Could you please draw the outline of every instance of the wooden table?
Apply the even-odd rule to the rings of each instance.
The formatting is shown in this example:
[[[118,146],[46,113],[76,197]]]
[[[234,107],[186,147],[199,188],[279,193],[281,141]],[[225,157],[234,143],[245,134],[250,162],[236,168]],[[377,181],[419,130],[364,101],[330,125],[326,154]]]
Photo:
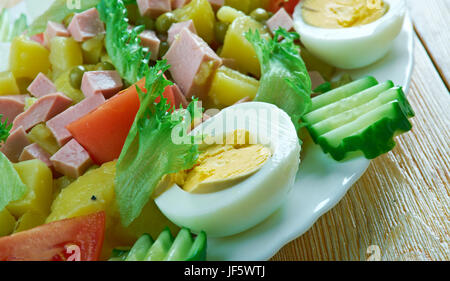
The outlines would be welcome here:
[[[351,189],[338,205],[319,219],[313,227],[301,237],[288,244],[274,256],[272,260],[365,260],[369,257],[385,260],[450,260],[449,179],[450,151],[449,147],[450,133],[449,119],[450,103],[449,89],[450,77],[450,0],[408,0],[416,31],[415,48],[415,65],[408,97],[416,113],[416,117],[412,121],[414,127],[412,131],[397,138],[397,147],[391,152],[373,161],[365,174]],[[0,0],[0,8],[8,2],[11,5],[21,0]]]
[[[366,260],[369,256],[373,258],[378,256],[383,260],[450,260],[449,183],[450,148],[450,97],[449,93],[450,75],[450,0],[409,0],[408,3],[414,23],[416,33],[414,57],[415,61],[411,85],[408,97],[416,113],[416,117],[412,119],[413,131],[396,138],[397,146],[393,151],[374,160],[365,174],[350,190],[338,205],[319,219],[311,229],[302,236],[287,245],[274,256],[272,260]]]

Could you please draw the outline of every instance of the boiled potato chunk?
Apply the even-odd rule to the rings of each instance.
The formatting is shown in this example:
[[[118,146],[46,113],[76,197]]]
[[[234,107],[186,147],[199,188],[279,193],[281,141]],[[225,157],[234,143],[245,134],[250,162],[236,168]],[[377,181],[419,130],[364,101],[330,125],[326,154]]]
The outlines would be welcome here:
[[[116,167],[116,162],[109,162],[96,169],[90,170],[71,184],[63,189],[56,198],[52,205],[52,211],[46,221],[49,222],[88,214],[104,210],[107,216],[103,257],[106,258],[111,252],[112,248],[119,246],[131,246],[142,233],[149,233],[155,236],[167,225],[173,230],[177,228],[165,218],[151,199],[141,214],[130,226],[126,228],[122,226],[115,198],[114,182]]]
[[[230,106],[242,99],[248,97],[251,99],[254,99],[258,90],[259,85],[259,81],[253,78],[240,73],[240,72],[231,69],[223,66],[218,69],[215,75],[210,89],[209,96],[217,107],[225,107]]]
[[[215,17],[214,12],[208,0],[193,0],[188,4],[183,7],[173,11],[176,17],[178,22],[192,20],[199,36],[209,44],[213,42],[215,36],[214,33]]]
[[[0,96],[15,95],[21,94],[15,78],[12,72],[8,71],[6,72],[1,72],[0,75]]]
[[[32,129],[28,134],[28,138],[31,142],[39,144],[42,148],[52,155],[56,153],[60,148],[60,147],[57,142],[52,133],[45,124],[39,124],[32,128]]]
[[[50,61],[53,68],[53,72],[54,78],[58,77],[63,72],[73,68],[75,66],[83,64],[83,56],[80,44],[70,37],[54,37],[50,43]]]
[[[248,14],[257,8],[262,8],[267,9],[268,5],[268,4],[270,0],[225,0],[225,6],[229,6],[244,12],[244,13]]]
[[[19,78],[28,78],[32,80],[41,72],[45,74],[50,70],[49,51],[44,47],[38,43],[29,39],[24,36],[20,36],[13,39],[11,46],[10,59],[10,69],[16,79]]]
[[[252,45],[245,37],[245,33],[251,30],[253,31],[258,30],[263,37],[270,37],[269,33],[265,30],[263,25],[260,23],[247,16],[243,16],[235,19],[229,27],[225,37],[223,48],[221,53],[221,57],[234,59],[239,71],[245,74],[249,73],[257,77],[260,77],[260,65],[254,49]]]
[[[46,217],[47,216],[37,212],[29,211],[22,215],[17,222],[14,232],[15,233],[31,229],[40,225],[44,224]]]
[[[14,164],[14,167],[18,173],[22,181],[28,188],[27,192],[23,198],[19,200],[10,203],[7,208],[11,214],[18,218],[30,211],[47,215],[50,210],[50,206],[52,202],[53,182],[52,173],[48,166],[39,160],[30,160]]]
[[[9,211],[6,208],[1,211],[0,212],[0,237],[2,236],[6,236],[12,233],[14,229],[16,222],[16,221],[13,215],[11,215]]]

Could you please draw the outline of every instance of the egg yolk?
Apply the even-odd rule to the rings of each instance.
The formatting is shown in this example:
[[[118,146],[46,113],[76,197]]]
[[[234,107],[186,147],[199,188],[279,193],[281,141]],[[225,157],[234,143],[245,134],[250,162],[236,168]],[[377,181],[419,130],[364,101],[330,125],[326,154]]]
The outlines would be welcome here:
[[[303,18],[308,24],[319,27],[328,28],[343,28],[364,25],[375,21],[383,16],[388,11],[388,5],[381,0],[304,0],[302,8],[302,14]]]
[[[225,144],[214,144],[209,146],[201,153],[195,166],[191,169],[177,174],[174,181],[187,192],[198,193],[206,193],[218,191],[231,186],[243,180],[258,171],[271,156],[271,150],[260,144],[249,144],[249,133],[246,131],[236,131],[226,136]]]

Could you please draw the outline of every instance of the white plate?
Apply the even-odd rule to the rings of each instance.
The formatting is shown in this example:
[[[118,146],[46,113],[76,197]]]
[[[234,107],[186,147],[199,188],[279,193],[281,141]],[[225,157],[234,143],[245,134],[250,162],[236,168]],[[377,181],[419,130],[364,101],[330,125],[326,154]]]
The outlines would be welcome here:
[[[308,230],[320,216],[327,212],[339,202],[349,189],[363,174],[369,165],[369,161],[362,157],[341,163],[335,161],[323,153],[318,146],[310,142],[305,142],[303,149],[303,157],[293,190],[284,206],[261,224],[243,233],[231,237],[223,238],[208,239],[208,260],[268,260],[286,244],[300,236]],[[404,87],[406,92],[409,87],[413,63],[413,31],[411,19],[407,15],[402,31],[395,41],[394,46],[387,56],[378,62],[366,68],[349,72],[355,78],[366,75],[372,75],[380,81],[391,80],[395,83]],[[25,12],[31,20],[44,11],[52,1],[48,0],[39,1],[40,6],[32,5],[35,1],[25,0],[26,5],[21,5],[12,11],[11,18],[17,17],[21,12]],[[4,56],[0,61],[0,68],[7,67],[3,64],[7,61]]]

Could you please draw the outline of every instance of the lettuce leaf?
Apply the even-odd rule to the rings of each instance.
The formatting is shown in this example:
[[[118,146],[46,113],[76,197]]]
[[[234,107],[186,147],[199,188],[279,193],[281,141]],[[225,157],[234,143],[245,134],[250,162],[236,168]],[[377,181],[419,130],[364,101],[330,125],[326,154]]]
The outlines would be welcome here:
[[[30,26],[27,34],[31,36],[45,31],[48,21],[61,22],[69,15],[72,13],[79,13],[94,7],[98,4],[100,0],[83,0],[79,1],[80,5],[80,9],[70,9],[69,5],[67,5],[68,1],[66,0],[55,0],[53,4],[49,8],[49,9],[40,16],[34,20],[34,21]]]
[[[101,0],[97,7],[101,19],[106,25],[106,33],[105,44],[107,52],[116,69],[120,74],[122,78],[131,85],[135,83],[145,76],[149,68],[148,64],[151,53],[140,45],[140,40],[137,35],[143,31],[144,26],[138,26],[131,30],[128,30],[128,24],[126,4],[131,3],[128,1],[116,0],[118,1]]]
[[[21,180],[17,172],[9,160],[4,154],[0,152],[0,212],[11,202],[21,199],[25,194],[28,188]]]
[[[175,144],[171,138],[173,129],[185,120],[181,111],[171,114],[169,110],[170,106],[162,96],[164,90],[170,83],[161,75],[169,68],[165,61],[158,61],[155,66],[151,68],[146,76],[146,84],[147,94],[145,94],[136,86],[140,99],[141,105],[126,141],[118,162],[115,183],[115,191],[122,223],[126,227],[140,214],[142,209],[148,201],[152,193],[162,178],[166,175],[193,167],[198,157],[198,147],[192,142],[184,144]],[[161,102],[155,103],[156,97],[161,97]]]
[[[248,41],[253,45],[261,65],[261,74],[260,87],[254,100],[274,104],[287,113],[291,118],[294,125],[297,130],[301,128],[300,118],[309,111],[311,104],[311,81],[304,62],[300,56],[299,47],[294,44],[294,41],[298,39],[299,35],[295,33],[290,33],[281,28],[276,31],[273,39],[267,40],[261,37],[258,31],[254,32],[250,31],[245,34]]]

